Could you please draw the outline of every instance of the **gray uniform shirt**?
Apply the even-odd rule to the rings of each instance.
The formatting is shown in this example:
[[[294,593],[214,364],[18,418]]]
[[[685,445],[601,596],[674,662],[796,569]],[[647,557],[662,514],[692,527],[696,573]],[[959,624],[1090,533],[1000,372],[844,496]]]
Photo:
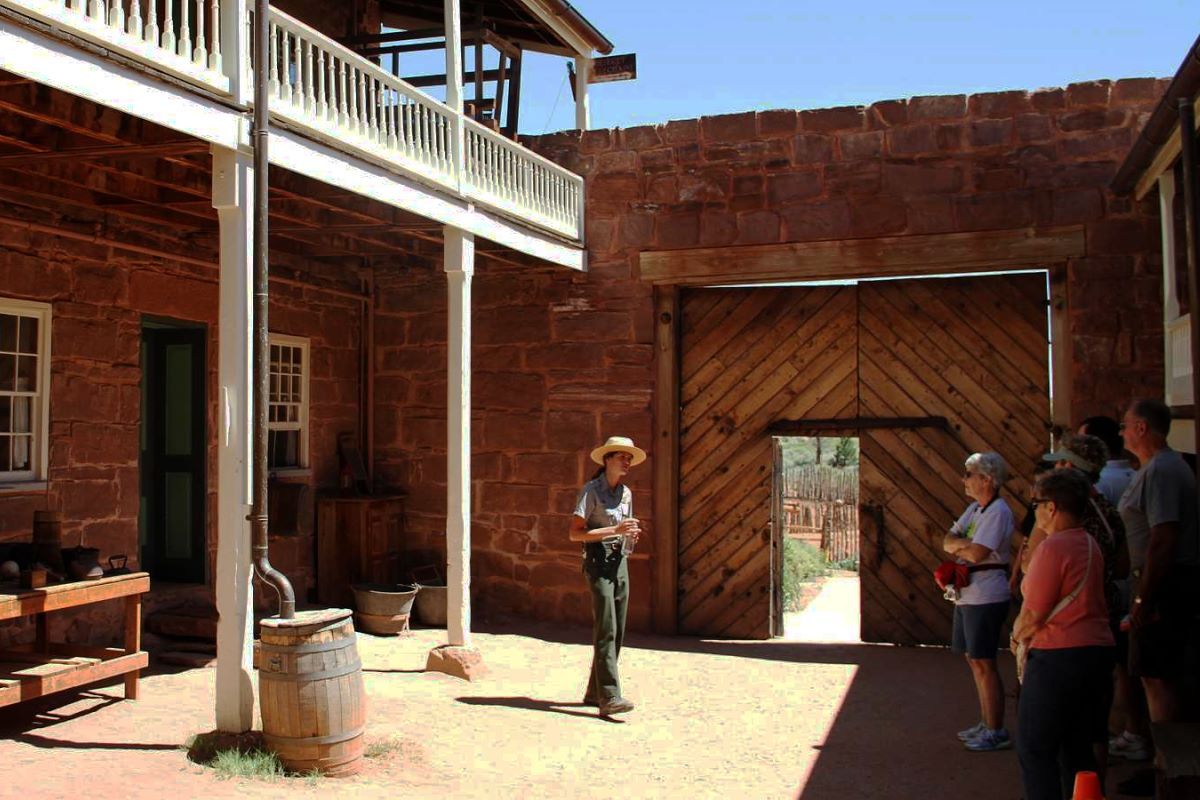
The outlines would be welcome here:
[[[604,474],[586,482],[579,493],[574,514],[584,520],[588,530],[616,525],[632,515],[632,492],[625,484],[619,484],[614,490],[609,487]]]
[[[1144,568],[1150,529],[1159,524],[1174,522],[1179,524],[1178,538],[1173,563],[1181,565],[1200,565],[1200,540],[1197,527],[1197,504],[1195,476],[1178,452],[1164,446],[1135,475],[1122,497],[1118,507],[1126,528],[1131,568],[1137,570]]]

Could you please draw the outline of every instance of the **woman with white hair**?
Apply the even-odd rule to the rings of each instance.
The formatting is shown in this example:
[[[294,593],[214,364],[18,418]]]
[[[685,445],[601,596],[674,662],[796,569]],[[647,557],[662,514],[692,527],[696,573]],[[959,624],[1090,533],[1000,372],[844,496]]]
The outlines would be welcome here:
[[[965,655],[973,677],[980,705],[981,719],[977,724],[958,733],[958,738],[972,751],[990,751],[1010,748],[1013,742],[1004,726],[1004,689],[996,664],[996,656],[1011,597],[1007,574],[1014,519],[1009,505],[998,496],[1009,471],[1004,459],[996,452],[973,453],[966,459],[963,480],[965,494],[973,500],[942,542],[943,550],[967,569],[968,583],[958,588],[953,623],[952,650]]]

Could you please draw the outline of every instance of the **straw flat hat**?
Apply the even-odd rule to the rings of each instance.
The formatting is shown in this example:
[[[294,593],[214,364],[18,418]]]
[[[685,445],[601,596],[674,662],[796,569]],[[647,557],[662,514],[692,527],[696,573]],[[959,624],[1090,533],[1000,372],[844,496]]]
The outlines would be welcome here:
[[[625,452],[633,455],[631,465],[635,466],[643,462],[647,457],[645,451],[634,445],[633,440],[627,437],[615,436],[608,438],[605,444],[592,450],[590,456],[592,461],[603,466],[605,455],[615,452]]]

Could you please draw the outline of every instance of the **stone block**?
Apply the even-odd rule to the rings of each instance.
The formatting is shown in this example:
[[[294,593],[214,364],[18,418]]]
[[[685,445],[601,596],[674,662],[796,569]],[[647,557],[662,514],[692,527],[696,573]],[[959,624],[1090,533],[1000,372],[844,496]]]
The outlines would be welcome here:
[[[823,171],[824,183],[827,197],[834,199],[842,196],[858,194],[873,194],[879,192],[882,186],[882,168],[879,160],[863,161],[841,162],[826,165]]]
[[[1156,78],[1129,78],[1116,81],[1111,88],[1111,100],[1114,105],[1134,104],[1138,103],[1151,104],[1157,103],[1161,95],[1161,89]]]
[[[967,112],[967,97],[964,93],[956,95],[920,96],[910,98],[908,102],[908,116],[911,121],[915,122],[923,120],[946,119],[955,119],[965,117]]]
[[[620,143],[622,147],[640,151],[658,147],[663,144],[660,126],[644,125],[620,130]]]
[[[891,127],[909,122],[908,104],[906,100],[897,99],[877,102],[869,106],[867,114],[868,127],[875,128]]]
[[[1066,105],[1066,94],[1064,90],[1060,88],[1051,88],[1037,91],[1033,93],[1030,98],[1031,107],[1039,111],[1051,111],[1063,109]]]
[[[780,225],[780,216],[774,211],[750,211],[738,215],[737,219],[738,233],[734,243],[738,245],[748,245],[774,243],[779,241]]]
[[[960,229],[964,231],[989,230],[1022,227],[1032,224],[1034,217],[1033,191],[1017,190],[1016,191],[998,192],[955,198],[955,214]]]
[[[968,131],[968,139],[971,147],[993,147],[1007,145],[1012,141],[1014,132],[1014,119],[989,119],[975,120],[970,123]]]
[[[660,215],[656,221],[657,232],[656,239],[658,247],[666,249],[692,247],[697,246],[699,242],[699,214],[690,212],[688,213]]]
[[[654,242],[654,215],[649,213],[632,211],[621,215],[618,219],[618,241],[621,247],[640,250],[648,247]]]
[[[672,147],[661,147],[648,150],[640,151],[638,155],[641,171],[648,173],[668,173],[675,170],[676,152]]]
[[[833,160],[833,138],[826,135],[814,133],[802,133],[792,138],[792,161],[797,164],[827,163]]]
[[[1023,143],[1045,141],[1053,138],[1053,128],[1049,115],[1032,113],[1019,115],[1016,119],[1015,124],[1016,133],[1018,141]]]
[[[631,150],[616,150],[599,154],[595,157],[593,174],[597,175],[609,173],[633,173],[639,169],[639,160],[637,154]]]
[[[579,148],[581,153],[587,155],[598,153],[607,150],[613,146],[613,131],[606,129],[597,129],[585,131],[581,135]]]
[[[783,225],[782,241],[805,241],[841,238],[849,235],[850,227],[850,216],[848,203],[845,198],[834,198],[827,202],[795,206],[780,213]]]
[[[1092,159],[1107,155],[1122,160],[1132,144],[1134,132],[1131,128],[1123,127],[1099,131],[1082,137],[1066,139],[1061,143],[1061,151],[1064,157],[1075,159]]]
[[[702,138],[706,142],[737,142],[754,140],[757,135],[757,115],[754,111],[705,117],[700,119],[700,129]]]
[[[697,118],[687,120],[675,120],[667,122],[663,127],[661,134],[663,141],[674,146],[694,144],[699,140],[700,122]]]
[[[795,133],[798,125],[798,113],[793,110],[769,110],[758,113],[758,135],[764,137],[787,136]]]
[[[483,677],[488,673],[480,652],[476,648],[448,645],[442,645],[429,652],[425,669],[426,672],[439,672],[468,681],[473,681]]]
[[[844,106],[830,108],[810,110],[804,110],[800,112],[800,129],[807,132],[824,133],[846,130],[862,130],[865,122],[865,110],[863,106]]]
[[[869,131],[865,132],[844,134],[838,137],[840,158],[844,160],[853,160],[877,158],[882,154],[884,139],[884,133],[880,131]]]
[[[476,365],[472,380],[472,398],[474,407],[481,409],[495,408],[502,409],[535,409],[540,407],[545,397],[546,383],[542,376],[534,374],[525,374],[511,371],[495,372],[482,371],[481,365]]]
[[[963,183],[962,168],[958,166],[936,165],[884,164],[883,169],[883,191],[893,194],[953,193],[961,190]]]
[[[799,171],[767,175],[766,188],[766,195],[769,207],[775,208],[819,196],[822,190],[821,174],[816,170]]]
[[[1098,80],[1070,84],[1066,89],[1066,102],[1068,107],[1075,108],[1089,106],[1107,106],[1109,102],[1110,91],[1113,83],[1109,80]]]
[[[700,227],[700,245],[708,247],[713,246],[721,246],[733,244],[737,237],[737,218],[735,214],[722,211],[706,211],[701,214]],[[735,208],[741,205],[735,203]],[[762,205],[760,201],[757,205]]]
[[[1031,109],[1029,92],[1021,90],[1014,91],[991,92],[972,95],[968,101],[968,110],[972,117],[993,118],[1012,117]]]
[[[878,236],[901,233],[907,228],[907,206],[901,199],[890,197],[872,197],[852,204],[850,208],[850,226],[851,234],[857,237]]]
[[[540,415],[503,413],[490,413],[485,416],[482,427],[484,446],[489,449],[503,450],[516,449],[542,449],[545,445],[543,421]],[[555,442],[554,447],[560,446]]]
[[[888,152],[894,156],[916,155],[934,152],[939,148],[934,127],[928,124],[918,124],[898,127],[887,131],[887,142]]]
[[[479,308],[472,316],[474,339],[478,342],[491,344],[528,343],[545,342],[549,334],[550,324],[550,312],[543,306],[537,304],[525,306],[512,301],[504,307],[484,310]]]

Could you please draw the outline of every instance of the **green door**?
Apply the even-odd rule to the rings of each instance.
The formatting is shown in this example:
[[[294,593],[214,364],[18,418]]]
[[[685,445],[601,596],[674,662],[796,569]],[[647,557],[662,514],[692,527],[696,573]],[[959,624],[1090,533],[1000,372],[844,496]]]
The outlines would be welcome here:
[[[141,511],[140,529],[141,565],[159,581],[204,583],[206,567],[205,414],[205,328],[166,327],[155,323],[144,324],[142,338]]]

